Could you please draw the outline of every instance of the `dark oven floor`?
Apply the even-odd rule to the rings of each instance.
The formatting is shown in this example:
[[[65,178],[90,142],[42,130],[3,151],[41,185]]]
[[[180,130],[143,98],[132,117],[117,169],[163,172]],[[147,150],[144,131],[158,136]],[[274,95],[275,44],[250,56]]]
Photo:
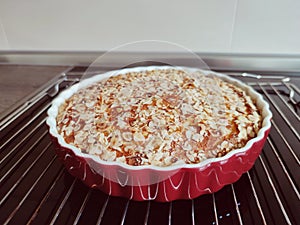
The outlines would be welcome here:
[[[272,128],[262,153],[251,170],[242,176],[236,183],[226,186],[215,194],[205,195],[192,200],[182,200],[169,203],[147,202],[137,202],[115,197],[111,197],[97,190],[89,189],[78,180],[68,174],[56,156],[48,134],[45,122],[46,112],[57,93],[80,79],[82,68],[73,68],[66,74],[62,74],[45,90],[26,103],[13,113],[1,121],[0,131],[0,224],[147,224],[273,224],[300,224],[299,210],[300,206],[299,196],[300,178],[299,168],[300,142],[299,130],[300,126],[299,89],[300,77],[289,80],[284,80],[267,76],[258,80],[251,78],[241,77],[239,73],[229,73],[243,80],[260,92],[269,102],[273,113]]]

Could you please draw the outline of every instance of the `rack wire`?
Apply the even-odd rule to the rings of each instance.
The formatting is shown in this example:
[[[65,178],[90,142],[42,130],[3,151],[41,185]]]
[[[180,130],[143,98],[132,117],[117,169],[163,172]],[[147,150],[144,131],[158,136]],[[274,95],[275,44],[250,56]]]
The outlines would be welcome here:
[[[299,165],[300,147],[299,129],[300,125],[299,91],[300,77],[291,78],[263,75],[258,78],[252,74],[248,76],[242,73],[229,73],[244,81],[260,92],[269,103],[273,113],[272,128],[262,153],[251,170],[243,175],[237,182],[226,186],[215,194],[204,195],[192,200],[180,200],[167,203],[161,203],[152,201],[138,202],[116,197],[108,196],[100,191],[88,188],[75,178],[68,174],[56,156],[45,125],[46,112],[50,105],[53,98],[61,91],[79,80],[82,74],[77,67],[60,76],[44,90],[32,99],[27,105],[15,111],[13,116],[0,122],[0,224],[130,224],[212,224],[300,224],[299,210],[300,206],[300,197],[299,193],[300,181]]]

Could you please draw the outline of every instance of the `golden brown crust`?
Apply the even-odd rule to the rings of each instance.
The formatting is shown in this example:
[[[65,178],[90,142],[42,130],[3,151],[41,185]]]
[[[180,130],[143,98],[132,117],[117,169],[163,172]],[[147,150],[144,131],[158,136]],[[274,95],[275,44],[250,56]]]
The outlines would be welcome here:
[[[243,90],[214,76],[206,76],[198,72],[192,73],[176,69],[165,69],[140,72],[132,72],[115,76],[92,85],[77,92],[62,105],[57,116],[58,131],[63,136],[67,143],[74,145],[86,153],[97,155],[102,159],[108,161],[116,161],[126,163],[130,165],[148,165],[167,166],[180,163],[198,163],[208,158],[223,156],[233,149],[243,147],[249,139],[255,137],[260,127],[261,118],[255,104]]]

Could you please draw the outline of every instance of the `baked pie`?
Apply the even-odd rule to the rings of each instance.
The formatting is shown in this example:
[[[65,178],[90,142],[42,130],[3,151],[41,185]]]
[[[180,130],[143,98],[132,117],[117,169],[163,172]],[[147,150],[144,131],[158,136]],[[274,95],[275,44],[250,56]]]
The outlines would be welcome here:
[[[98,156],[101,160],[119,162],[134,166],[150,165],[163,167],[181,164],[196,164],[210,158],[220,157],[235,149],[244,147],[247,142],[256,136],[262,125],[262,119],[261,112],[256,105],[256,101],[248,95],[245,90],[212,74],[205,74],[200,71],[190,71],[183,68],[169,67],[156,69],[137,71],[131,71],[110,76],[79,89],[69,97],[59,106],[56,118],[57,131],[64,139],[67,144],[75,146],[83,153]]]

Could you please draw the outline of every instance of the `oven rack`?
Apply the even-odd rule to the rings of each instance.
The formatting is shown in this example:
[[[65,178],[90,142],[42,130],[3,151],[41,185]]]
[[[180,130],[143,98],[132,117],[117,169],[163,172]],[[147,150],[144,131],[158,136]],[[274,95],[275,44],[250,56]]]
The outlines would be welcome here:
[[[262,153],[251,170],[243,175],[237,182],[226,186],[216,193],[202,196],[192,200],[180,200],[167,203],[161,203],[152,201],[138,202],[116,197],[109,196],[98,190],[90,189],[68,173],[56,156],[45,123],[47,110],[50,106],[53,98],[61,91],[80,80],[82,73],[82,68],[75,67],[51,81],[46,89],[39,93],[27,102],[10,116],[0,122],[0,224],[194,224],[299,224],[300,194],[299,196],[300,178],[299,168],[300,144],[299,130],[300,124],[299,91],[300,77],[287,78],[283,73],[281,78],[268,74],[259,79],[245,76],[241,73],[226,71],[230,75],[242,80],[260,92],[269,103],[273,113],[272,128],[268,137]]]

